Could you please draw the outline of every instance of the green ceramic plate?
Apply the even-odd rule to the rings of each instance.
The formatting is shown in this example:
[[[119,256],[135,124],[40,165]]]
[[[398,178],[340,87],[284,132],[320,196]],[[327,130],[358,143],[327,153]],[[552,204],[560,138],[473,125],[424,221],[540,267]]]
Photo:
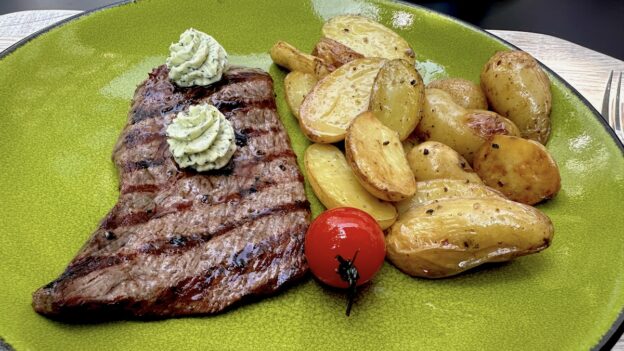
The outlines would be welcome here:
[[[282,81],[285,73],[271,64],[267,51],[277,39],[283,39],[306,51],[312,49],[324,20],[342,13],[368,14],[393,28],[413,45],[426,76],[460,76],[476,81],[482,65],[497,50],[506,48],[506,44],[482,31],[433,12],[396,3],[358,0],[256,1],[176,1],[146,0],[91,13],[47,31],[0,59],[0,336],[18,350],[263,349],[505,349],[586,349],[614,342],[619,332],[624,304],[624,249],[622,214],[624,199],[624,161],[622,145],[616,143],[595,111],[563,82],[553,76],[553,133],[548,146],[561,168],[562,190],[555,199],[539,207],[552,218],[556,229],[554,245],[543,253],[448,279],[434,281],[410,278],[388,264],[359,296],[352,317],[344,317],[345,297],[308,279],[274,297],[243,306],[222,315],[157,321],[125,321],[86,325],[63,324],[43,318],[31,310],[31,292],[58,276],[117,198],[117,177],[109,156],[123,126],[134,88],[153,67],[163,62],[170,43],[189,26],[210,33],[226,47],[234,62],[268,69],[275,81],[279,110],[300,159],[306,144],[284,102]],[[322,209],[310,193],[316,214]]]

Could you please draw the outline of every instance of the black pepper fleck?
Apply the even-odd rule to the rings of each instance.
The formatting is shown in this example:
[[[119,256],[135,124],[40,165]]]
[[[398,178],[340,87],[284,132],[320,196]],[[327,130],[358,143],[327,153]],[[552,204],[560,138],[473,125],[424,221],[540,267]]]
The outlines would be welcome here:
[[[426,212],[428,215],[432,215],[434,212],[434,210],[433,209],[430,209],[426,210]]]
[[[391,142],[387,141],[384,141],[383,144],[385,146],[389,144]]]
[[[423,152],[424,155],[428,155],[429,154],[429,150],[428,149],[424,149]]]
[[[109,240],[113,240],[117,238],[115,234],[111,231],[106,231],[104,234],[105,239]]]
[[[499,149],[499,145],[494,143],[493,142],[492,147],[495,149]]]

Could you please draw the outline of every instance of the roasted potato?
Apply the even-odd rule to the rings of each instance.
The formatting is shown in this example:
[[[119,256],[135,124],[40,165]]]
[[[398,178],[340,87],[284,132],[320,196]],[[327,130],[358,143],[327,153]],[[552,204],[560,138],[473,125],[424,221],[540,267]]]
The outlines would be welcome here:
[[[479,149],[474,160],[475,169],[486,185],[498,190],[512,200],[532,205],[555,196],[560,189],[561,180],[557,164],[543,145],[535,141],[510,136],[496,135]]]
[[[441,142],[455,150],[471,163],[475,153],[488,137],[495,134],[517,135],[518,128],[509,120],[492,112],[477,110],[467,110],[455,103],[450,95],[442,90],[428,87],[425,91],[425,103],[423,116],[415,131],[420,140],[431,140]]]
[[[401,59],[394,59],[386,62],[379,71],[373,85],[370,101],[369,110],[386,126],[398,133],[400,140],[406,139],[412,132],[422,117],[424,101],[424,85],[420,75],[413,66]]]
[[[481,180],[464,157],[448,146],[439,142],[433,141],[427,141],[416,146],[411,150],[407,156],[408,163],[417,181],[421,181],[435,179],[455,179],[470,183],[475,183],[482,184]]]
[[[452,98],[455,103],[467,109],[478,109],[487,110],[488,105],[485,95],[481,89],[480,86],[468,80],[460,78],[441,78],[428,83],[427,88],[437,88],[446,91]]]
[[[292,113],[299,119],[299,109],[305,97],[312,89],[317,82],[316,76],[312,74],[298,71],[293,71],[288,73],[284,79],[285,98]]]
[[[270,50],[270,55],[273,62],[291,71],[298,71],[315,75],[319,79],[325,76],[329,73],[328,67],[322,59],[302,52],[293,46],[283,41],[278,41]]]
[[[348,15],[341,15],[331,19],[322,26],[322,33],[324,37],[332,39],[361,54],[366,57],[374,57],[390,59],[402,59],[407,61],[411,65],[415,65],[415,54],[413,50],[405,40],[392,30],[375,21],[362,16]]]
[[[378,58],[365,58],[352,61],[339,68],[318,82],[304,100],[300,108],[300,125],[303,132],[310,140],[322,143],[333,143],[343,140],[347,129],[355,117],[368,109],[372,85],[379,70],[386,61]]]
[[[449,198],[477,198],[494,196],[503,197],[505,196],[496,190],[479,183],[469,183],[463,180],[447,179],[434,179],[425,181],[417,181],[416,186],[417,190],[414,196],[408,199],[395,203],[397,209],[400,216],[412,208],[426,204],[431,202]]]
[[[493,196],[480,198],[458,198],[442,200],[408,210],[391,228],[386,238],[387,258],[402,271],[413,276],[429,278],[440,278],[454,275],[487,262],[498,262],[510,260],[516,257],[541,251],[550,245],[554,231],[552,223],[548,217],[533,207]]]
[[[317,43],[311,55],[321,58],[326,64],[331,72],[332,71],[351,61],[364,57],[364,56],[354,51],[348,47],[334,40],[327,38],[321,38]]]
[[[353,207],[363,210],[376,219],[382,229],[388,228],[396,219],[397,215],[395,207],[391,204],[380,200],[373,196],[362,187],[354,175],[343,154],[338,148],[332,145],[312,144],[306,150],[304,157],[305,170],[309,181],[316,195],[324,206],[330,209],[338,207]]]
[[[520,129],[522,137],[538,141],[543,144],[547,142],[550,132],[550,115],[552,100],[549,79],[535,59],[527,53],[522,51],[508,51],[506,52],[497,52],[485,65],[481,73],[481,85],[493,110],[513,121]]]
[[[413,173],[410,169],[397,133],[384,125],[370,112],[364,112],[356,118],[348,129],[345,141],[346,158],[360,184],[373,195],[380,199],[388,201],[399,201],[412,196],[416,190],[416,184]]]

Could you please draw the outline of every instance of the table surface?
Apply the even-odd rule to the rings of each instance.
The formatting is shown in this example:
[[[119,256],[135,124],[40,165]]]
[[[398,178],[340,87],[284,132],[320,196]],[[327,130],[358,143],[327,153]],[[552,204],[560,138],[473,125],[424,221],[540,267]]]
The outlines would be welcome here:
[[[528,52],[559,75],[582,94],[596,109],[600,111],[607,79],[611,71],[624,71],[624,61],[603,54],[559,38],[543,34],[513,31],[487,30],[490,32]],[[75,11],[45,10],[47,11],[24,11],[0,16],[0,52],[21,39],[45,27],[81,12]],[[624,336],[622,336],[612,350],[617,351],[624,351]]]

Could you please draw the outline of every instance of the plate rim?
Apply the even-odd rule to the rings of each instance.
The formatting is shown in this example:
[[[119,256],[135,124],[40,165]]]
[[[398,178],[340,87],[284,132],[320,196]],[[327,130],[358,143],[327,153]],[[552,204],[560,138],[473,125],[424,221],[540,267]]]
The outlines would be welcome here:
[[[107,9],[140,2],[137,0],[121,0],[116,2],[78,13],[43,28],[19,40],[4,50],[0,52],[0,62],[9,55],[32,40],[53,29],[59,27],[84,16]],[[624,143],[618,138],[613,129],[609,126],[607,122],[591,103],[582,95],[569,83],[558,74],[540,61],[536,59],[542,68],[559,81],[589,109],[595,119],[599,120],[601,125],[614,141],[624,157]],[[457,18],[425,7],[420,5],[411,3],[404,0],[372,0],[379,2],[393,3],[431,13],[466,27],[474,31],[484,34],[488,37],[497,41],[512,49],[521,50],[520,48],[506,40],[477,26]],[[591,348],[593,350],[610,350],[624,333],[624,306],[609,329],[601,338],[599,342]],[[9,348],[9,350],[14,350],[5,338],[4,342]],[[4,345],[0,344],[0,350],[3,350]]]

